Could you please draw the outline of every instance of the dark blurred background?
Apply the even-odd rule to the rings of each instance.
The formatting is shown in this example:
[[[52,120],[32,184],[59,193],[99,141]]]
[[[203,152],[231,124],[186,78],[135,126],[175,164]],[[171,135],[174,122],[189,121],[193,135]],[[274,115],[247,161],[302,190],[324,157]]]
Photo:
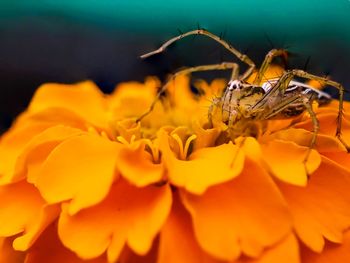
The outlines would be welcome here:
[[[137,57],[156,48],[164,41],[178,34],[201,27],[221,36],[243,52],[245,52],[259,65],[267,51],[273,48],[287,48],[291,54],[288,64],[288,68],[300,68],[319,75],[326,75],[350,88],[350,0],[296,0],[292,1],[270,0],[194,0],[190,1],[170,0],[165,1],[157,0],[144,1],[138,0],[60,0],[1,0],[0,8],[0,133],[7,129],[17,114],[25,109],[36,88],[44,82],[54,82],[71,83],[87,79],[95,81],[104,92],[111,92],[117,83],[130,80],[143,81],[147,75],[156,75],[162,78],[180,67],[216,63],[235,60],[232,56],[217,44],[201,36],[182,40],[164,53],[143,61]],[[207,75],[198,75],[209,78],[229,76],[229,72],[217,72]]]

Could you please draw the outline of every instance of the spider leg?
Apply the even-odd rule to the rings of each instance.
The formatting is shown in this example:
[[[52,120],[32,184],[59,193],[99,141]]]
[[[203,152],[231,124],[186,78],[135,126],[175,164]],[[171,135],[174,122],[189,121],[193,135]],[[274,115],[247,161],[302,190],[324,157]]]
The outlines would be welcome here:
[[[316,80],[327,85],[328,85],[332,86],[338,90],[339,94],[339,106],[338,110],[337,123],[336,136],[340,142],[344,145],[348,152],[350,152],[350,146],[346,143],[342,137],[341,132],[342,126],[343,112],[343,108],[344,94],[345,90],[343,86],[339,83],[331,80],[325,77],[321,77],[319,76],[313,75],[302,70],[293,70],[288,72],[285,74],[289,74],[294,77],[295,76],[311,80]]]
[[[311,153],[311,150],[315,147],[316,141],[320,126],[316,115],[312,108],[311,104],[312,100],[303,94],[297,94],[281,101],[280,103],[276,105],[269,111],[265,113],[260,117],[263,119],[269,119],[275,116],[282,111],[287,108],[293,103],[301,103],[305,107],[311,118],[313,126],[313,132],[312,137],[310,143],[308,147],[308,150],[303,161],[305,168],[308,174],[308,172],[306,166],[306,164]]]
[[[319,81],[321,83],[332,86],[338,90],[339,94],[339,104],[337,120],[336,136],[340,142],[344,145],[348,152],[350,152],[350,146],[346,143],[342,137],[341,132],[342,126],[343,112],[343,108],[344,94],[345,90],[343,86],[339,83],[331,80],[325,77],[322,77],[311,74],[299,69],[289,71],[285,72],[279,79],[277,83],[251,108],[256,109],[263,108],[268,102],[269,104],[271,100],[275,100],[278,96],[283,95],[291,80],[295,77],[305,78],[306,79]]]
[[[135,122],[139,122],[146,116],[151,113],[160,97],[162,93],[166,91],[168,84],[178,76],[180,75],[189,74],[195,72],[203,71],[218,70],[225,70],[232,69],[231,79],[237,79],[238,77],[239,68],[238,64],[229,62],[222,62],[224,63],[208,65],[203,65],[192,67],[177,71],[177,72],[172,75],[169,79],[161,88],[158,92],[155,99],[154,100],[150,106],[148,110],[135,120],[137,121]]]
[[[236,49],[230,44],[226,42],[226,41],[215,35],[207,31],[202,29],[197,29],[199,30],[193,30],[177,36],[171,39],[166,42],[159,48],[158,49],[140,56],[142,58],[146,58],[151,56],[162,52],[169,46],[173,43],[185,37],[192,35],[203,35],[208,37],[219,43],[223,46],[233,54],[240,60],[244,63],[246,63],[249,67],[245,73],[243,74],[242,79],[243,80],[250,76],[251,74],[255,68],[255,64],[247,55],[243,54]]]
[[[264,108],[266,104],[274,104],[275,101],[282,96],[283,98],[283,95],[288,86],[288,85],[293,78],[293,75],[290,74],[290,72],[285,72],[272,87],[269,91],[264,94],[260,100],[255,103],[256,104],[252,106],[252,110]]]
[[[283,49],[272,49],[272,50],[268,52],[257,74],[253,83],[254,84],[260,84],[266,72],[270,65],[271,65],[272,61],[275,57],[282,56],[286,57],[287,55],[287,51]]]
[[[319,122],[315,113],[312,107],[311,103],[309,99],[305,97],[303,97],[302,102],[309,114],[311,118],[313,125],[313,133],[308,150],[303,162],[306,165],[308,159],[311,153],[311,151],[314,147],[316,143],[317,135],[319,131],[320,127]]]
[[[186,68],[178,71],[173,74],[166,84],[180,75],[189,74],[195,72],[205,71],[218,70],[225,70],[232,69],[231,79],[230,80],[238,79],[239,69],[239,68],[238,64],[229,62],[223,62],[219,64],[203,65],[192,67]]]
[[[208,122],[211,128],[212,126],[213,128],[213,114],[214,108],[218,106],[220,103],[220,99],[216,98],[215,98],[214,99],[209,107],[208,112]]]

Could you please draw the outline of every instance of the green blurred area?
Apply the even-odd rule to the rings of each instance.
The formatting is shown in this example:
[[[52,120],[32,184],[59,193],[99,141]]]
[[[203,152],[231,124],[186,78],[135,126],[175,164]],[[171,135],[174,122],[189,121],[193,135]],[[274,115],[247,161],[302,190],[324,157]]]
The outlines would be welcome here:
[[[44,82],[62,82],[69,83],[89,79],[95,81],[104,92],[110,92],[118,82],[132,80],[142,81],[147,75],[155,75],[161,78],[181,67],[217,63],[224,61],[235,61],[232,55],[217,44],[203,36],[182,40],[164,53],[143,61],[137,57],[158,47],[164,41],[182,32],[202,27],[222,37],[254,60],[258,66],[270,48],[287,48],[290,53],[288,68],[305,68],[316,75],[329,75],[349,89],[350,83],[349,71],[350,65],[350,0],[296,0],[292,1],[270,0],[215,0],[169,1],[113,0],[0,0],[0,132],[7,128],[18,113],[24,110],[36,88]],[[229,73],[214,72],[211,77],[227,77]],[[209,77],[200,73],[198,77]]]
[[[275,35],[286,33],[298,37],[302,37],[310,35],[317,35],[320,39],[332,36],[342,36],[346,41],[350,41],[350,1],[346,0],[296,0],[292,1],[270,0],[265,1],[257,0],[201,0],[183,1],[169,0],[165,1],[157,0],[150,1],[130,0],[126,1],[116,0],[60,0],[29,0],[23,1],[10,0],[1,2],[0,16],[2,20],[17,18],[29,15],[59,16],[68,20],[100,26],[104,28],[121,28],[142,34],[168,34],[177,28],[185,28],[195,27],[199,22],[202,27],[209,27],[215,30],[222,30],[226,28],[238,32],[245,37],[258,32],[265,31]]]

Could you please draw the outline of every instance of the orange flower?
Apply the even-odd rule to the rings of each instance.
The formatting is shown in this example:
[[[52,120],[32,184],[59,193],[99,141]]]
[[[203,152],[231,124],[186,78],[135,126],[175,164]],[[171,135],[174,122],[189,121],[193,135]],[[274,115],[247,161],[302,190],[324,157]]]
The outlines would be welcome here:
[[[198,82],[197,86],[205,95],[194,95],[189,88],[189,77],[183,76],[171,81],[166,96],[156,103],[154,110],[139,123],[134,120],[144,113],[155,98],[159,81],[149,77],[144,84],[133,82],[120,84],[112,95],[103,95],[92,82],[84,82],[74,85],[46,84],[38,89],[27,110],[19,116],[9,131],[2,136],[0,142],[0,262],[124,262],[154,262],[161,263],[190,262],[270,263],[279,262],[345,262],[349,259],[350,233],[350,158],[343,146],[335,137],[337,109],[334,101],[329,106],[316,109],[321,128],[316,144],[305,165],[304,160],[312,134],[312,123],[307,113],[294,120],[269,121],[266,130],[257,138],[250,137],[227,140],[221,126],[207,127],[207,109],[213,96],[220,94],[225,87],[225,80],[216,80],[211,83]],[[343,128],[343,138],[350,143],[349,103],[345,103],[345,116]],[[278,75],[280,70],[274,69]]]

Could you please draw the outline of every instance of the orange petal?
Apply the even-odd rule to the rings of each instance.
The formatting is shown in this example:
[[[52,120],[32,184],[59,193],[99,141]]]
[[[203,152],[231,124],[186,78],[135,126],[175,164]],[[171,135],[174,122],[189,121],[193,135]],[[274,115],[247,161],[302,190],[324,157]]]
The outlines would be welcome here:
[[[134,252],[127,246],[125,246],[117,262],[120,263],[153,263],[157,262],[158,252],[158,247],[159,245],[158,238],[156,238],[153,243],[152,247],[149,252],[145,255],[139,255]]]
[[[17,158],[24,148],[27,143],[36,135],[47,128],[47,124],[37,124],[35,125],[24,125],[20,127],[11,129],[1,137],[0,146],[0,184],[6,184],[16,181],[13,180],[15,165]]]
[[[48,127],[59,125],[63,125],[84,130],[86,130],[88,126],[87,124],[91,125],[89,121],[84,119],[72,111],[68,109],[60,108],[47,108],[37,112],[29,112],[27,111],[23,113],[17,118],[15,122],[12,126],[18,128],[25,125],[31,125],[44,124]]]
[[[170,215],[162,229],[160,235],[158,263],[200,263],[204,262],[209,263],[220,262],[215,260],[201,249],[195,239],[191,219],[189,213],[184,208],[179,198],[175,198],[173,202],[172,210]]]
[[[44,84],[38,88],[28,108],[30,112],[37,112],[42,111],[48,108],[61,108],[69,110],[87,120],[88,120],[97,125],[104,125],[106,120],[105,117],[105,113],[107,108],[106,101],[103,94],[93,82],[85,81],[74,85],[64,84],[58,84],[52,83]]]
[[[283,258],[283,263],[300,263],[299,248],[298,241],[295,236],[291,233],[280,242],[263,252],[263,253],[259,258],[255,259],[246,258],[242,259],[232,262],[233,263],[281,263]]]
[[[151,77],[146,79],[145,83],[141,83],[133,81],[124,83],[118,84],[114,91],[110,97],[108,97],[109,105],[116,119],[120,119],[132,117],[138,117],[147,111],[150,106],[155,99],[157,93],[157,89],[160,85],[159,80]]]
[[[204,96],[199,97],[200,101],[201,99],[203,103],[206,103],[210,105],[212,99],[218,96],[223,93],[224,90],[227,86],[227,80],[223,79],[214,79],[209,85],[207,81],[201,80],[197,80],[194,84],[195,87],[200,91],[202,91],[199,93],[204,93]]]
[[[306,187],[299,187],[281,183],[278,185],[288,203],[293,216],[295,229],[299,237],[308,247],[317,252],[321,252],[324,245],[324,237],[333,242],[341,242],[343,231],[350,226],[350,173],[324,158],[318,170],[312,174]]]
[[[193,92],[191,90],[189,80],[190,82],[190,79],[188,75],[180,75],[175,78],[172,78],[169,82],[167,88],[168,93],[169,91],[170,97],[173,101],[174,105],[176,105],[176,108],[183,109],[191,109],[195,103],[195,100]]]
[[[323,253],[316,253],[306,248],[303,248],[301,252],[301,258],[303,263],[342,263],[349,262],[350,256],[350,232],[349,230],[345,233],[344,238],[342,244],[327,243],[327,244],[322,252]]]
[[[320,123],[320,134],[323,134],[331,136],[335,136],[336,132],[337,124],[337,113],[328,113],[330,114],[324,113],[326,114],[318,115],[317,117]],[[344,140],[349,144],[350,144],[350,123],[349,118],[343,118],[342,123],[342,135]],[[305,121],[299,123],[294,127],[298,128],[302,128],[308,130],[312,130],[313,128],[312,121],[309,119]]]
[[[155,164],[152,159],[152,155],[145,151],[145,145],[141,143],[138,143],[133,146],[125,146],[121,148],[117,155],[117,165],[118,169],[123,177],[133,184],[138,187],[142,187],[147,185],[161,181],[163,177],[164,172],[164,168],[162,164]]]
[[[316,113],[319,114],[329,113],[331,112],[337,114],[338,114],[339,110],[339,101],[337,100],[331,100],[331,102],[325,106],[319,107],[316,109]],[[344,115],[346,115],[350,113],[349,111],[350,109],[350,103],[347,101],[343,101],[343,111]]]
[[[69,213],[73,214],[82,209],[96,204],[103,200],[108,193],[111,185],[115,179],[116,173],[115,168],[117,159],[116,155],[120,146],[119,144],[98,136],[88,134],[74,137],[63,142],[54,149],[47,158],[38,174],[36,184],[45,200],[49,203],[56,203],[71,199],[69,206]]]
[[[137,254],[144,255],[151,249],[152,242],[167,218],[171,205],[171,191],[167,184],[162,187],[150,186],[143,188],[137,188],[121,180],[119,180],[112,188],[107,198],[97,205],[81,211],[74,216],[70,216],[65,205],[59,221],[59,235],[64,245],[76,253],[82,258],[87,259],[96,257],[107,251],[109,261],[113,262],[117,260],[123,248],[126,244]]]
[[[328,158],[344,168],[350,171],[350,154],[346,152],[326,152],[328,153],[323,153],[323,157],[324,156]]]
[[[170,148],[169,143],[168,136],[163,133],[160,139],[160,145],[163,155],[162,159],[168,170],[168,176],[171,182],[176,186],[183,187],[191,193],[200,194],[204,193],[208,187],[224,182],[228,181],[239,175],[243,168],[244,160],[244,154],[237,146],[230,143],[221,145],[216,147],[204,148],[195,151],[190,155],[186,161],[180,160],[176,158]]]
[[[53,223],[45,230],[37,241],[31,249],[27,252],[25,263],[45,263],[43,262],[52,263],[108,263],[104,255],[96,259],[90,260],[84,260],[79,258],[72,252],[63,246],[59,239],[57,235],[57,224]]]
[[[273,174],[279,179],[283,181],[294,185],[305,186],[307,183],[308,174],[312,174],[319,166],[321,161],[321,157],[315,150],[311,150],[310,154],[308,157],[306,165],[304,162],[309,148],[300,146],[292,142],[280,140],[274,140],[262,145],[263,157],[267,166],[268,166]]]
[[[40,235],[47,227],[49,225],[57,218],[60,212],[60,208],[59,205],[46,205],[42,207],[39,213],[35,219],[26,229],[24,234],[14,240],[13,245],[14,249],[21,251],[27,251],[37,239]]]
[[[24,232],[23,235],[17,237],[14,241],[13,245],[16,250],[26,251],[33,243],[44,229],[58,216],[59,210],[58,206],[47,206],[35,188],[31,185],[24,181],[22,181],[17,183],[0,187],[0,197],[1,201],[0,206],[0,236],[12,236]]]
[[[291,220],[288,209],[277,188],[269,175],[260,166],[246,158],[245,168],[240,176],[229,182],[209,188],[202,196],[198,196],[183,192],[182,198],[185,206],[189,211],[192,217],[196,237],[201,247],[209,254],[223,260],[233,260],[238,258],[242,252],[247,255],[253,257],[259,256],[265,248],[275,244],[281,240],[291,229]]]
[[[82,131],[74,128],[66,127],[62,125],[58,125],[47,129],[36,136],[28,143],[17,158],[15,172],[12,179],[18,180],[23,179],[26,175],[29,182],[34,182],[42,164],[45,160],[51,151],[60,143],[67,138],[82,134]]]
[[[30,222],[37,218],[40,210],[45,204],[44,200],[41,197],[36,188],[24,181],[20,181],[20,182],[0,187],[0,212],[0,236],[11,236],[23,232],[26,228],[29,222]]]
[[[13,239],[16,237],[6,238],[0,237],[0,262],[3,263],[23,263],[25,254],[23,252],[15,251],[12,246]]]
[[[269,136],[268,140],[275,139],[286,141],[291,141],[301,146],[309,147],[313,134],[314,133],[303,129],[298,129],[290,128],[288,129],[279,131],[274,133]],[[316,141],[315,148],[318,152],[334,152],[345,151],[344,147],[341,143],[335,136],[331,136],[322,134],[318,134]]]
[[[273,120],[273,119],[268,121],[267,124],[267,129],[266,133],[272,133],[278,131],[283,130],[290,127],[294,120],[295,119],[292,118],[288,119],[281,119]],[[264,134],[263,135],[264,137]]]
[[[153,77],[147,77],[144,83],[132,82],[122,83],[118,85],[112,95],[108,97],[110,115],[115,122],[127,118],[133,118],[135,124],[135,118],[139,117],[149,110],[150,106],[156,99],[157,90],[161,85],[160,81]],[[170,112],[166,112],[164,107],[165,101],[157,100],[152,111],[140,121],[143,127],[143,134],[147,134],[151,137],[161,126],[169,124],[169,118]]]

